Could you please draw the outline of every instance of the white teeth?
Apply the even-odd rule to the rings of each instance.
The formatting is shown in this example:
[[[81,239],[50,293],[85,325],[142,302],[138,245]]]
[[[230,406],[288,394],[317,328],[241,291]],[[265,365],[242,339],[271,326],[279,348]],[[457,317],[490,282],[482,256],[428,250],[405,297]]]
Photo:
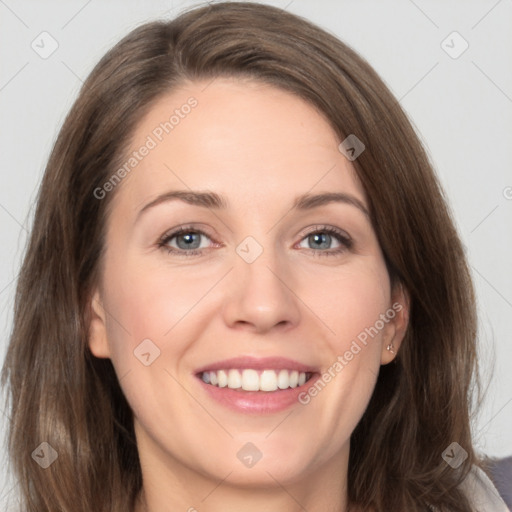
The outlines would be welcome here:
[[[264,370],[261,375],[259,379],[259,388],[263,391],[272,391],[276,390],[278,386],[277,382],[277,378],[276,374],[274,370]]]
[[[245,369],[242,373],[242,389],[248,391],[259,391],[259,377],[257,371],[252,369]]]
[[[278,380],[278,387],[281,389],[287,389],[289,386],[289,372],[286,370],[280,370],[277,380]]]
[[[269,392],[302,386],[308,379],[309,374],[301,372],[284,369],[276,371],[272,369],[268,369],[260,371],[249,369],[240,370],[236,369],[228,369],[224,370],[203,372],[201,378],[205,383],[219,387],[226,387],[233,389],[248,391],[264,391]]]
[[[218,385],[220,387],[226,387],[228,384],[228,377],[225,371],[221,370],[218,373],[217,371]]]
[[[298,379],[299,377],[298,371],[292,371],[290,375],[289,381],[290,383],[290,387],[294,388],[297,387],[298,383]]]
[[[231,389],[237,389],[241,387],[242,385],[242,381],[241,376],[239,371],[235,369],[231,369],[228,373],[228,379],[227,386]]]

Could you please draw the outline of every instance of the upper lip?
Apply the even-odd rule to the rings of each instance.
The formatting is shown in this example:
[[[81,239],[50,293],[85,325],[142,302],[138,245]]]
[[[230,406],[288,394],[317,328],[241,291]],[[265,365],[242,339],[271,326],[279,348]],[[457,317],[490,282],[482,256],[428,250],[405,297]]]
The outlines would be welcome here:
[[[206,371],[214,371],[230,369],[253,369],[257,370],[270,369],[278,370],[282,369],[295,370],[300,372],[311,373],[319,372],[317,368],[285,357],[269,357],[259,358],[251,356],[241,356],[211,363],[197,369],[194,373],[200,374]]]

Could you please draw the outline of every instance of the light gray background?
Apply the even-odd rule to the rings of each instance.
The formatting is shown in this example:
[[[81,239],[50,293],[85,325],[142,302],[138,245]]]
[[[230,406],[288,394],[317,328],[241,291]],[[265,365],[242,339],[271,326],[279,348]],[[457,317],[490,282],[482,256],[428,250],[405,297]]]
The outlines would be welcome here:
[[[267,2],[308,18],[342,39],[368,60],[386,82],[408,114],[432,158],[448,196],[471,264],[479,304],[481,360],[484,376],[491,380],[486,400],[474,428],[476,446],[479,451],[492,456],[512,456],[512,342],[512,139],[512,0],[453,1],[449,2],[416,0],[346,1],[276,0]],[[0,278],[0,321],[3,334],[0,340],[0,363],[4,356],[12,321],[12,310],[16,279],[31,222],[35,196],[49,153],[65,116],[77,94],[81,83],[104,53],[123,36],[142,22],[161,17],[173,17],[185,7],[199,2],[179,1],[32,1],[0,0],[0,110],[1,114],[0,223],[2,231]],[[42,59],[30,45],[44,31],[48,31],[60,46],[50,57]],[[469,48],[457,58],[448,56],[441,44],[454,30],[469,43]],[[4,510],[12,499],[11,486],[2,446],[0,473],[0,504]],[[462,47],[452,36],[443,44],[452,46],[452,52]],[[0,435],[5,431],[6,412],[0,411]]]

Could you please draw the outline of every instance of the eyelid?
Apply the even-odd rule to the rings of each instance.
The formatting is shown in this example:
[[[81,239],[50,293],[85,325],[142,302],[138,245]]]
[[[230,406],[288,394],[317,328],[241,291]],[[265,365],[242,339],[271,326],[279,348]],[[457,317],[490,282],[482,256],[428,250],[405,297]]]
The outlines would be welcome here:
[[[214,238],[210,233],[209,235],[208,229],[201,224],[182,224],[184,225],[179,225],[164,232],[164,233],[159,239],[159,241],[163,241],[169,238],[177,235],[184,232],[196,232],[204,235],[210,238]]]
[[[344,238],[348,241],[353,242],[352,237],[346,231],[336,227],[325,224],[318,224],[307,228],[307,231],[303,232],[302,237],[308,236],[310,234],[315,233],[320,231],[329,232],[333,232]]]

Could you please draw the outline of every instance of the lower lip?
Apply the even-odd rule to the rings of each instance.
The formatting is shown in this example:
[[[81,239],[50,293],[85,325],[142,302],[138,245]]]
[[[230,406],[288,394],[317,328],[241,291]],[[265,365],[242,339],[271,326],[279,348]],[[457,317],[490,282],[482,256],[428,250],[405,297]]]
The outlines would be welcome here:
[[[206,384],[200,377],[196,376],[200,384],[209,396],[221,404],[240,413],[269,414],[285,410],[295,404],[301,405],[298,399],[300,394],[308,389],[321,375],[315,373],[310,379],[301,386],[284,390],[278,390],[270,392],[258,391],[238,391],[225,387],[221,388],[210,384]]]

